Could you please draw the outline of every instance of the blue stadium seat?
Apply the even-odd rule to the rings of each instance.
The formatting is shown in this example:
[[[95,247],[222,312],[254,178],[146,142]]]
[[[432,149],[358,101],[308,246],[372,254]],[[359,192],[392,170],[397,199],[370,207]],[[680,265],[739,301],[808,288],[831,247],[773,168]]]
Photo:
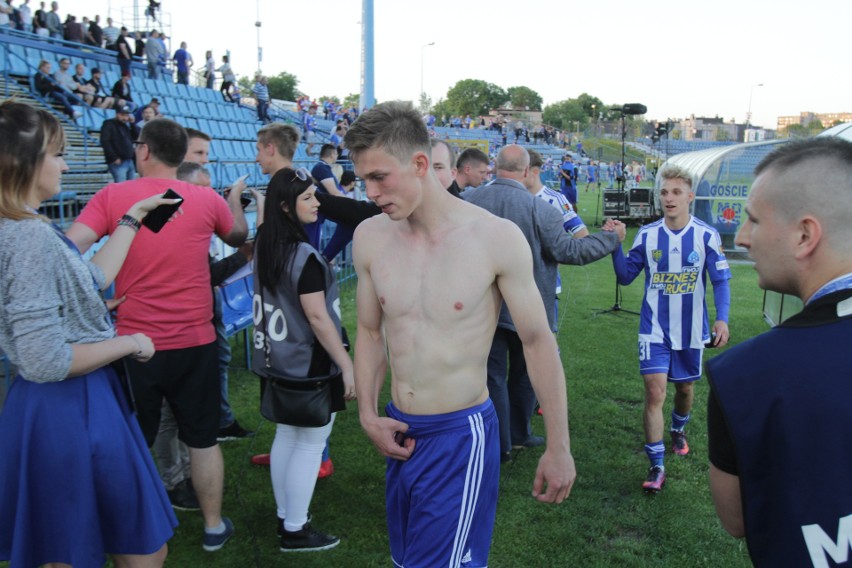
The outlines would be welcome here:
[[[187,117],[192,116],[196,113],[193,113],[185,99],[179,97],[174,99],[173,99],[175,104],[176,110],[172,111],[179,116]]]
[[[252,296],[248,289],[245,278],[231,283],[222,287],[223,305],[223,322],[226,326],[226,333],[230,331],[229,335],[234,333],[251,325],[252,319]]]
[[[178,91],[176,87],[175,82],[174,84],[168,76],[159,80],[154,80],[159,83],[160,90],[166,94],[171,97],[180,97],[181,95]]]

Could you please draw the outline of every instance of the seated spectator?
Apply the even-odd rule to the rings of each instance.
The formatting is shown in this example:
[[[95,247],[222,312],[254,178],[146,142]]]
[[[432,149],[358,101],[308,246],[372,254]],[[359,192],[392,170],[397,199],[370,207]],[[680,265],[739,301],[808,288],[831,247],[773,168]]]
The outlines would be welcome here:
[[[55,83],[51,77],[51,65],[49,61],[43,60],[39,64],[38,71],[34,76],[34,86],[37,93],[42,97],[46,99],[51,99],[59,103],[63,107],[63,111],[73,120],[81,116],[80,112],[73,109],[69,94],[60,86]]]
[[[153,118],[157,118],[165,116],[160,111],[160,103],[158,98],[153,97],[148,104],[143,107],[140,107],[135,110],[134,115],[135,121],[138,123],[143,120],[143,114],[144,110],[149,108],[153,110],[154,115]]]
[[[81,63],[75,65],[75,74],[71,76],[71,79],[77,87],[73,91],[77,96],[84,99],[86,103],[95,106],[95,100],[94,87],[90,86],[85,76],[85,65]]]
[[[122,73],[122,75],[118,81],[114,85],[111,92],[112,97],[117,100],[123,100],[126,106],[128,106],[132,109],[135,109],[137,105],[133,101],[130,83],[130,73],[128,70],[126,73]]]
[[[87,83],[92,86],[95,99],[93,105],[99,108],[119,108],[125,106],[126,102],[122,99],[117,100],[110,95],[101,82],[102,73],[99,68],[93,68],[91,72],[91,77]]]
[[[58,85],[73,95],[72,100],[81,100],[89,105],[94,99],[91,93],[79,91],[81,86],[75,82],[69,73],[70,65],[70,60],[67,58],[62,58],[59,62],[59,68],[54,74],[53,78]]]
[[[150,105],[143,108],[141,114],[141,119],[136,124],[139,129],[143,128],[146,123],[156,118],[157,117],[155,109]]]

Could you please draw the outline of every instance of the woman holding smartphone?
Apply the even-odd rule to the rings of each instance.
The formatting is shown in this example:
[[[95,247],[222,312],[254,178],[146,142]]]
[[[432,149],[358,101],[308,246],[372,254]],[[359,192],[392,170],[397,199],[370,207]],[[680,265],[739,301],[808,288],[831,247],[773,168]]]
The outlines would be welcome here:
[[[111,366],[126,356],[145,362],[155,353],[152,341],[142,333],[117,337],[100,292],[109,286],[120,268],[143,218],[157,206],[174,203],[157,195],[139,202],[126,211],[113,235],[89,263],[83,260],[75,246],[37,210],[41,202],[59,193],[61,174],[68,169],[63,158],[64,134],[58,121],[49,113],[19,102],[0,102],[0,348],[18,369],[0,416],[0,559],[25,568],[43,565],[85,567],[103,565],[110,553],[116,567],[162,567],[176,520],[135,417],[126,384]]]
[[[275,174],[268,184],[262,226],[259,220],[255,249],[255,306],[262,306],[263,317],[255,314],[256,331],[254,368],[266,382],[264,369],[275,370],[274,374],[300,378],[322,377],[337,374],[331,385],[333,412],[345,409],[345,400],[355,399],[353,364],[342,342],[338,292],[333,273],[321,254],[309,244],[303,225],[317,221],[319,203],[315,197],[316,187],[307,170],[284,168]],[[271,475],[277,508],[281,552],[331,549],[339,543],[339,538],[313,529],[310,523],[308,510],[313,493],[324,447],[334,421],[334,414],[326,426],[306,427],[277,424],[271,452]]]

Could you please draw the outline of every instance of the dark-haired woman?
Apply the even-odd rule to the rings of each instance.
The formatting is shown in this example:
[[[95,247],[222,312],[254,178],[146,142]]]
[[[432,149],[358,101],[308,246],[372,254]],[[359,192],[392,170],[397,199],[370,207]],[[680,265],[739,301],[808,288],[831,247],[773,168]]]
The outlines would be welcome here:
[[[287,377],[302,378],[337,376],[332,382],[332,411],[344,410],[345,401],[355,398],[353,365],[342,343],[338,293],[332,270],[320,253],[309,244],[303,225],[316,221],[319,204],[315,196],[316,187],[306,170],[285,168],[275,173],[268,186],[262,224],[256,240],[254,294],[256,336],[253,367],[263,378],[266,369]],[[271,478],[277,506],[281,551],[329,550],[339,543],[339,538],[313,529],[309,521],[308,510],[313,493],[326,439],[330,433],[334,419],[333,414],[331,421],[322,427],[304,427],[278,424],[271,452]]]
[[[121,267],[141,221],[157,205],[174,202],[157,196],[133,204],[114,233],[90,263],[83,260],[74,245],[50,222],[36,212],[42,202],[59,193],[61,174],[68,169],[63,158],[64,134],[58,121],[50,113],[19,102],[0,102],[0,348],[18,369],[0,416],[0,558],[19,568],[70,566],[82,568],[102,567],[110,553],[117,568],[156,568],[164,564],[167,543],[177,523],[130,404],[124,384],[110,364],[128,356],[144,362],[154,354],[153,342],[143,334],[116,336],[100,292],[110,284]]]

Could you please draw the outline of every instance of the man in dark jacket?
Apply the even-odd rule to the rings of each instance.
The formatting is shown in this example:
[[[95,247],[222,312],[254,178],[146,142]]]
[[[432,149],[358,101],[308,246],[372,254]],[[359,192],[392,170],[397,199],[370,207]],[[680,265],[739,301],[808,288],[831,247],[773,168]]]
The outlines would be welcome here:
[[[116,183],[128,180],[135,179],[134,148],[134,142],[138,136],[138,129],[133,122],[133,118],[130,108],[126,106],[117,110],[115,118],[105,120],[101,128],[100,141],[108,168]]]

